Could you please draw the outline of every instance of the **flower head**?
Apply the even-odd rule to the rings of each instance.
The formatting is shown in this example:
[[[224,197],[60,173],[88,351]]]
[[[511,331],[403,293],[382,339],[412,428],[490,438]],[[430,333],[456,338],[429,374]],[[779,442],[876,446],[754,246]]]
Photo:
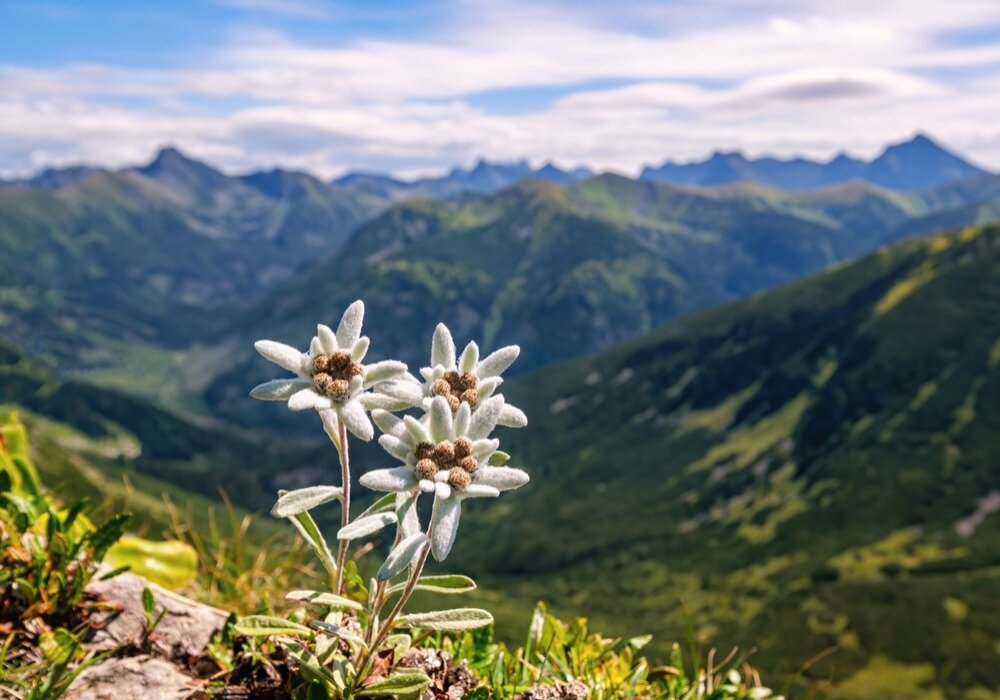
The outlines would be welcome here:
[[[372,416],[384,434],[378,440],[385,450],[402,462],[403,466],[370,471],[361,477],[361,484],[373,490],[396,492],[422,492],[434,494],[434,504],[430,527],[432,553],[439,561],[446,557],[455,539],[463,500],[472,497],[496,497],[502,491],[518,488],[529,481],[528,474],[519,469],[490,465],[503,454],[498,452],[499,441],[490,437],[506,404],[500,395],[485,399],[475,411],[464,401],[454,412],[444,396],[436,396],[431,399],[426,422],[406,415],[401,419],[383,410],[373,411]]]
[[[474,414],[492,396],[503,382],[501,375],[518,357],[520,350],[516,345],[506,346],[481,359],[478,344],[470,341],[459,358],[453,338],[448,328],[443,323],[437,325],[432,339],[431,365],[420,370],[424,383],[407,373],[402,381],[394,381],[385,388],[386,393],[422,407],[428,412],[435,397],[442,397],[455,415],[463,405],[467,405]],[[499,425],[510,427],[523,427],[527,425],[527,419],[523,411],[504,401],[497,421]]]
[[[373,408],[399,408],[400,401],[379,392],[378,388],[386,382],[406,376],[406,364],[393,360],[363,364],[369,345],[369,339],[360,335],[364,313],[363,301],[357,300],[346,309],[335,334],[328,326],[320,324],[311,342],[309,352],[304,353],[288,345],[269,340],[256,341],[255,347],[262,356],[296,375],[292,378],[269,381],[254,388],[250,396],[263,400],[287,400],[290,410],[333,410],[351,432],[364,440],[370,440],[375,433],[367,414]]]

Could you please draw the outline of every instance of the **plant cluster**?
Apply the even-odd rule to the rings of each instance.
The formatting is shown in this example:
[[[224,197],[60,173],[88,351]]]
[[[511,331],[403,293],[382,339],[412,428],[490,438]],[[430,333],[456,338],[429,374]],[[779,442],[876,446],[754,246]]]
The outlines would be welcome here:
[[[423,576],[429,555],[442,562],[449,554],[457,534],[463,502],[469,498],[489,498],[527,483],[527,473],[505,465],[509,458],[492,435],[498,425],[521,427],[528,420],[498,392],[503,372],[516,360],[520,349],[511,345],[481,358],[478,346],[471,341],[459,355],[448,328],[439,324],[432,339],[430,363],[416,379],[402,362],[391,360],[365,364],[370,339],[361,335],[364,307],[358,300],[345,311],[336,332],[320,324],[307,352],[266,339],[255,344],[261,355],[296,375],[262,384],[250,393],[258,399],[286,401],[291,410],[316,410],[340,458],[341,485],[316,486],[280,493],[271,514],[289,519],[316,553],[329,578],[328,591],[290,591],[286,597],[320,611],[297,620],[253,615],[241,619],[236,630],[249,637],[279,636],[284,650],[296,661],[302,678],[297,690],[304,697],[408,696],[420,692],[431,680],[422,669],[399,663],[414,644],[413,631],[465,631],[490,625],[494,619],[485,609],[461,608],[406,614],[407,602],[417,590],[454,594],[474,590],[475,582],[463,575]],[[381,432],[378,443],[400,464],[362,474],[360,485],[385,494],[357,516],[351,512],[351,471],[347,433],[366,441],[373,439],[376,425]],[[351,543],[375,535],[389,526],[395,529],[392,547],[366,587],[347,551]],[[309,511],[336,500],[341,506],[341,525],[334,554]],[[422,495],[433,501],[426,526],[417,506]]]

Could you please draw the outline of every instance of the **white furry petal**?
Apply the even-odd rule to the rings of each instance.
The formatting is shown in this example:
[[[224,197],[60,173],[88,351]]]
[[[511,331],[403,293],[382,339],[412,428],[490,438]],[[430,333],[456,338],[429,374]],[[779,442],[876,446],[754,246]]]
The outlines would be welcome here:
[[[357,300],[350,305],[345,311],[342,317],[336,333],[336,339],[340,348],[349,349],[354,347],[355,343],[359,340],[364,316],[364,305],[361,300]]]
[[[476,484],[495,488],[499,491],[503,491],[515,489],[528,483],[530,477],[527,473],[519,469],[508,467],[493,467],[483,466],[476,470],[474,479]]]
[[[311,388],[305,388],[291,395],[288,400],[288,409],[295,411],[314,409],[319,410],[331,408],[333,404],[329,398],[320,395]]]
[[[250,393],[251,397],[261,400],[269,401],[288,400],[295,393],[310,386],[310,381],[299,379],[280,379],[263,383],[253,388]]]
[[[385,434],[399,438],[405,431],[405,426],[402,419],[398,417],[386,410],[380,409],[375,409],[371,411],[371,417],[380,430]]]
[[[363,336],[356,342],[351,350],[351,358],[353,362],[360,363],[366,355],[370,344],[370,340],[367,336]]]
[[[456,537],[461,513],[461,504],[458,498],[435,498],[430,527],[432,534],[431,540],[432,554],[436,560],[441,561],[446,558],[451,549]]]
[[[431,365],[441,365],[447,369],[456,369],[456,350],[454,341],[449,330],[443,323],[439,323],[434,332],[432,340],[431,361]]]
[[[468,343],[461,356],[459,363],[459,373],[465,374],[473,371],[478,363],[480,354],[478,346],[474,341]]]
[[[480,362],[476,368],[475,373],[479,378],[486,378],[499,375],[507,369],[518,358],[521,349],[515,345],[511,345],[499,349],[489,355]]]
[[[497,423],[503,426],[517,428],[525,427],[528,422],[527,417],[524,412],[514,406],[509,404],[505,404],[500,413]]]
[[[364,441],[370,441],[374,436],[374,429],[372,424],[363,405],[357,400],[353,400],[346,403],[338,409],[338,414],[348,430]]]
[[[390,492],[399,492],[411,490],[417,485],[417,480],[412,470],[407,467],[399,467],[373,470],[362,475],[359,480],[361,485],[372,490]]]
[[[407,462],[407,457],[413,452],[412,448],[400,439],[391,435],[384,434],[377,439],[379,443],[389,454],[403,462]]]
[[[486,438],[495,428],[502,409],[505,404],[504,399],[498,395],[479,403],[471,418],[468,433],[468,437],[473,440]]]
[[[317,327],[317,338],[319,339],[320,349],[327,355],[332,354],[339,349],[337,340],[332,329],[320,323]]]
[[[435,442],[440,442],[446,440],[450,440],[454,438],[454,432],[452,412],[447,402],[444,398],[439,396],[434,398],[432,402],[429,414],[429,424],[431,436]]]
[[[406,364],[400,361],[394,360],[385,360],[365,366],[364,371],[365,385],[370,386],[382,382],[386,382],[390,380],[399,378],[406,372],[407,368]]]
[[[263,357],[289,371],[296,373],[302,372],[304,368],[304,360],[309,357],[292,346],[269,340],[260,340],[255,343],[254,347]]]

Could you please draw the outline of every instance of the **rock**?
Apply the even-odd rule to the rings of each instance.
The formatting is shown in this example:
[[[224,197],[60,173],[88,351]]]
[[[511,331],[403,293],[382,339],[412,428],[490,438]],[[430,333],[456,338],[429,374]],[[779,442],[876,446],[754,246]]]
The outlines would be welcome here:
[[[64,700],[123,700],[129,698],[148,700],[184,700],[196,695],[196,682],[170,662],[148,656],[136,656],[125,658],[113,658],[94,665],[84,671],[72,684],[64,696]]]
[[[183,597],[151,583],[142,577],[127,572],[105,581],[95,581],[88,587],[89,591],[102,595],[108,602],[121,605],[124,609],[122,613],[112,616],[106,627],[97,631],[87,645],[89,649],[104,651],[126,644],[134,643],[142,639],[145,623],[142,602],[142,592],[145,587],[151,588],[156,604],[156,615],[162,607],[167,613],[156,627],[154,634],[157,645],[189,655],[199,655],[208,643],[212,634],[224,625],[226,613]]]
[[[583,683],[579,681],[571,681],[567,683],[558,682],[554,685],[536,685],[519,695],[515,696],[515,700],[584,700],[590,695],[590,689]]]

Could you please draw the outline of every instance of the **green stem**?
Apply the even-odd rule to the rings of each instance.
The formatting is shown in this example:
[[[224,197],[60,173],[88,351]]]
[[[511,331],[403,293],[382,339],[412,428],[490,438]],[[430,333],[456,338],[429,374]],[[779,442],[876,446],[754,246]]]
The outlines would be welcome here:
[[[369,663],[374,657],[378,649],[388,636],[393,623],[409,600],[413,593],[425,566],[430,549],[430,541],[428,541],[422,549],[416,564],[411,571],[404,588],[399,598],[389,614],[381,623],[378,633],[359,664],[354,686],[356,689],[367,675]],[[377,610],[381,608],[382,601],[377,599]],[[433,529],[429,527],[427,534],[430,538]]]
[[[346,427],[343,421],[338,414],[337,418],[338,426],[338,453],[341,465],[343,494],[342,499],[342,507],[341,528],[346,527],[350,522],[351,477],[348,442]],[[344,570],[349,540],[340,540],[339,544],[336,564],[337,578],[334,592],[339,595],[343,595],[345,584]]]

